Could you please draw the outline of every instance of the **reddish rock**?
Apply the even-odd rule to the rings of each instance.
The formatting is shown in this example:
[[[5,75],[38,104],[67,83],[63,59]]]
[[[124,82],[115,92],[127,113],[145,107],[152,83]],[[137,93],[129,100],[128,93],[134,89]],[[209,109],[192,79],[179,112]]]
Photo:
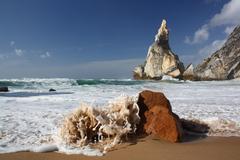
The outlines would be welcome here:
[[[183,133],[181,122],[179,118],[176,114],[172,112],[172,109],[170,103],[163,93],[159,92],[154,92],[146,90],[139,94],[138,104],[140,109],[139,115],[141,119],[137,132],[140,133],[144,133],[151,134],[160,138],[166,140],[173,142],[177,142],[181,141]]]

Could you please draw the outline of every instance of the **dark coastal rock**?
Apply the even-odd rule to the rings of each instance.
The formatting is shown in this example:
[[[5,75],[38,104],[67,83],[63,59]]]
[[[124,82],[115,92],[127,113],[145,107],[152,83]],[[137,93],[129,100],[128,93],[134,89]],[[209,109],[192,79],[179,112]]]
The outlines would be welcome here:
[[[205,134],[209,132],[210,128],[208,125],[196,120],[194,121],[195,120],[191,120],[181,119],[181,123],[183,128],[185,132],[189,132],[199,134]]]
[[[0,92],[8,92],[9,91],[8,87],[0,87]]]
[[[198,80],[225,80],[239,78],[240,76],[240,26],[237,26],[229,36],[223,47],[214,53],[209,57],[206,59],[194,69],[195,78]]]
[[[53,88],[49,89],[49,92],[53,92],[57,90],[54,89]]]
[[[139,66],[134,69],[133,74],[134,79],[161,79],[163,75],[168,75],[177,78],[181,77],[184,70],[184,66],[182,62],[179,60],[178,56],[173,53],[170,48],[169,43],[169,31],[167,28],[166,21],[164,20],[163,19],[160,29],[159,29],[154,42],[149,48],[145,64]]]
[[[183,135],[183,131],[180,119],[179,118],[176,114],[172,112],[172,109],[170,103],[163,93],[159,92],[154,92],[146,90],[139,94],[138,104],[140,109],[139,115],[141,119],[140,123],[137,128],[138,128],[137,133],[139,134],[144,133],[153,135],[165,140],[172,142],[177,142],[181,141]]]

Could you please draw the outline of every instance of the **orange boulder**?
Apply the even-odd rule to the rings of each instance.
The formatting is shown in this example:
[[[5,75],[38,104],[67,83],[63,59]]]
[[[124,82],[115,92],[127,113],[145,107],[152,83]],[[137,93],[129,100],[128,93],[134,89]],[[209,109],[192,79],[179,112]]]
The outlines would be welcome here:
[[[179,118],[176,114],[172,112],[172,109],[170,103],[163,93],[159,92],[154,92],[146,90],[139,94],[138,104],[140,109],[139,115],[141,119],[137,132],[140,133],[144,133],[151,134],[160,138],[166,140],[173,142],[177,142],[181,141],[183,135],[183,131],[180,119]]]

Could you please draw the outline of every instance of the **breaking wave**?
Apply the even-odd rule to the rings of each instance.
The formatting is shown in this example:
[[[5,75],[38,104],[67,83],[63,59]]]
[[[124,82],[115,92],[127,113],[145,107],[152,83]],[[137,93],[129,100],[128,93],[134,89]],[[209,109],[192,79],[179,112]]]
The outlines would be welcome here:
[[[159,91],[164,93],[171,103],[173,111],[182,118],[189,120],[195,118],[202,123],[209,125],[208,135],[213,136],[240,136],[240,120],[239,116],[240,92],[240,81],[229,81],[193,82],[187,83],[170,79],[166,76],[163,81],[133,81],[129,79],[97,79],[99,80],[87,79],[81,80],[60,78],[56,79],[0,79],[0,85],[8,85],[10,89],[10,93],[0,93],[0,153],[5,153],[23,151],[43,152],[52,151],[57,151],[69,154],[80,154],[101,156],[105,148],[93,149],[89,146],[84,146],[80,148],[72,145],[72,135],[64,134],[61,136],[58,135],[61,125],[66,124],[63,117],[71,118],[72,115],[77,115],[76,112],[69,113],[81,102],[101,108],[108,105],[108,101],[117,97],[121,94],[129,96],[134,96],[141,91],[146,89]],[[47,92],[50,87],[56,89],[58,92]],[[108,122],[110,116],[111,120],[115,117],[111,114],[106,117]],[[90,142],[92,138],[88,138],[86,144]],[[126,125],[124,129],[129,129],[129,125]],[[98,131],[104,125],[99,125]],[[82,143],[79,140],[79,145],[86,143]],[[113,136],[110,140],[111,142],[114,138]],[[70,129],[67,127],[62,130]],[[120,104],[119,100],[117,103]],[[80,139],[79,137],[76,142]]]
[[[118,98],[114,101],[109,103],[108,107],[101,107],[101,108],[88,105],[89,104],[83,104],[75,111],[65,118],[64,122],[60,130],[60,138],[62,143],[69,146],[81,148],[83,147],[90,146],[101,151],[101,152],[105,153],[110,150],[120,142],[124,138],[129,134],[134,134],[137,128],[137,125],[140,121],[139,112],[139,108],[134,97],[123,96]]]
[[[145,81],[140,81],[128,79],[117,80],[113,79],[83,79],[81,80],[76,80],[78,86],[79,85],[101,85],[99,84],[108,85],[132,85],[143,84],[144,82]]]
[[[208,125],[210,129],[208,133],[209,136],[222,136],[224,137],[235,136],[239,137],[240,135],[240,123],[232,120],[226,119],[216,118],[217,117],[213,118],[209,118],[202,121]]]
[[[0,86],[5,86],[17,88],[28,89],[32,89],[48,87],[57,86],[61,86],[68,87],[73,85],[76,84],[76,81],[72,79],[59,78],[53,79],[36,79],[25,78],[21,79],[0,79]]]
[[[175,83],[184,82],[179,80],[168,76],[164,76],[162,80],[160,81],[135,80],[129,79],[72,79],[62,78],[42,79],[32,79],[28,78],[18,79],[0,79],[0,86],[4,86],[21,87],[38,87],[43,86],[41,87],[48,86],[55,86],[59,85],[66,86],[87,85],[134,85],[143,84],[149,82],[166,82]]]
[[[0,79],[0,86],[6,86],[15,88],[32,89],[43,88],[56,87],[54,86],[62,87],[66,87],[88,85],[136,85],[146,83],[143,81],[127,79],[67,79],[63,78],[49,79],[30,79],[26,78],[24,79]]]

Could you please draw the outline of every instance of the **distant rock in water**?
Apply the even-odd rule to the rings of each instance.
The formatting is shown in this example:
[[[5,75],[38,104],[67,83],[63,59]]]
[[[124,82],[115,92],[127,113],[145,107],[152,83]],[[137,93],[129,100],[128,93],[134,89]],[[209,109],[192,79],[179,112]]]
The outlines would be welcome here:
[[[134,79],[161,79],[163,75],[168,75],[177,78],[181,77],[183,72],[184,72],[184,67],[183,63],[179,60],[178,56],[173,53],[170,48],[169,43],[169,30],[167,29],[166,20],[163,20],[161,26],[158,31],[157,35],[155,36],[155,40],[154,42],[149,48],[146,60],[144,65],[141,65],[135,68],[133,72],[134,72],[134,76],[133,74]]]
[[[187,66],[186,69],[183,74],[183,79],[188,80],[195,80],[194,75],[194,68],[192,64],[191,64]]]
[[[53,92],[57,90],[54,89],[53,88],[49,89],[49,92]]]
[[[8,92],[9,91],[8,87],[0,87],[0,92]]]
[[[237,26],[229,36],[223,47],[214,53],[195,68],[194,71],[195,80],[226,80],[231,79],[240,78],[240,26]]]

